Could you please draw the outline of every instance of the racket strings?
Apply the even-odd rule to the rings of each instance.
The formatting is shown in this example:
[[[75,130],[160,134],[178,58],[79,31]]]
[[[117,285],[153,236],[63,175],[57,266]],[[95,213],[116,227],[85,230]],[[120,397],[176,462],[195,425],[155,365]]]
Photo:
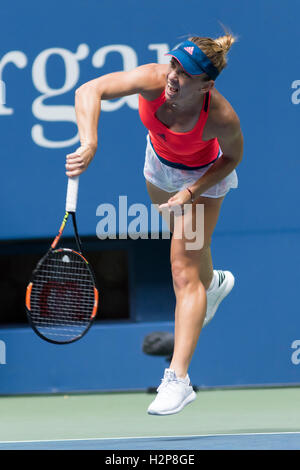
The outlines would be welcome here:
[[[94,306],[95,299],[94,290],[94,280],[87,263],[78,253],[65,249],[61,249],[49,253],[39,266],[35,274],[31,295],[31,314],[32,320],[41,333],[49,337],[59,337],[63,340],[72,337],[80,336],[86,328],[90,321]]]

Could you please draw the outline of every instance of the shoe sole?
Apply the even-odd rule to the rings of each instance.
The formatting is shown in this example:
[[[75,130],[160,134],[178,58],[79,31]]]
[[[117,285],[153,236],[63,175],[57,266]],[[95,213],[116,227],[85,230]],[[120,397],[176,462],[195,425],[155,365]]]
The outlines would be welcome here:
[[[161,412],[149,410],[146,412],[151,415],[166,415],[175,414],[179,412],[187,405],[196,399],[196,394],[193,390],[185,399],[181,404],[180,406],[175,409],[166,411],[167,412]]]
[[[224,272],[226,276],[224,283],[224,290],[221,291],[217,299],[214,310],[212,314],[207,322],[206,323],[204,319],[204,325],[202,326],[206,326],[213,319],[218,308],[222,300],[230,293],[233,288],[235,283],[235,279],[233,275],[230,271],[224,271]]]

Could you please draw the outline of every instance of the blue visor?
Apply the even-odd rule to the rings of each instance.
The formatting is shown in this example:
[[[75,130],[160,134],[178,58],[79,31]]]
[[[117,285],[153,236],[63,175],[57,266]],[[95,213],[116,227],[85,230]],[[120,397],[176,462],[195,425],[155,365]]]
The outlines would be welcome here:
[[[178,60],[178,61],[186,72],[191,75],[199,75],[205,73],[213,80],[215,80],[219,74],[218,69],[214,66],[210,60],[198,46],[194,43],[190,41],[185,41],[176,48],[172,50],[165,55],[170,55]]]

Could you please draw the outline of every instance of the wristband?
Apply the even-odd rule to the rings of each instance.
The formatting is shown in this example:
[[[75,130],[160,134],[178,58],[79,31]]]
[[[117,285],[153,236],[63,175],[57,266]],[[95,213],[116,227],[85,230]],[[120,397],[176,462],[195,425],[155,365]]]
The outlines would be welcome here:
[[[192,191],[188,188],[186,188],[190,194],[191,198],[191,202],[193,203],[194,201],[194,197]]]

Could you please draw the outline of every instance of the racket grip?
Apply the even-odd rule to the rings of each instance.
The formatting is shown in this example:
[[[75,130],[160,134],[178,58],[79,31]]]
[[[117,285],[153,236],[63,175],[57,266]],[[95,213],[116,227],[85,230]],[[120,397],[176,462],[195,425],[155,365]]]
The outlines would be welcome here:
[[[66,211],[69,212],[76,212],[77,202],[78,191],[79,181],[79,176],[75,176],[77,177],[69,177],[68,180],[67,192],[66,201]]]

